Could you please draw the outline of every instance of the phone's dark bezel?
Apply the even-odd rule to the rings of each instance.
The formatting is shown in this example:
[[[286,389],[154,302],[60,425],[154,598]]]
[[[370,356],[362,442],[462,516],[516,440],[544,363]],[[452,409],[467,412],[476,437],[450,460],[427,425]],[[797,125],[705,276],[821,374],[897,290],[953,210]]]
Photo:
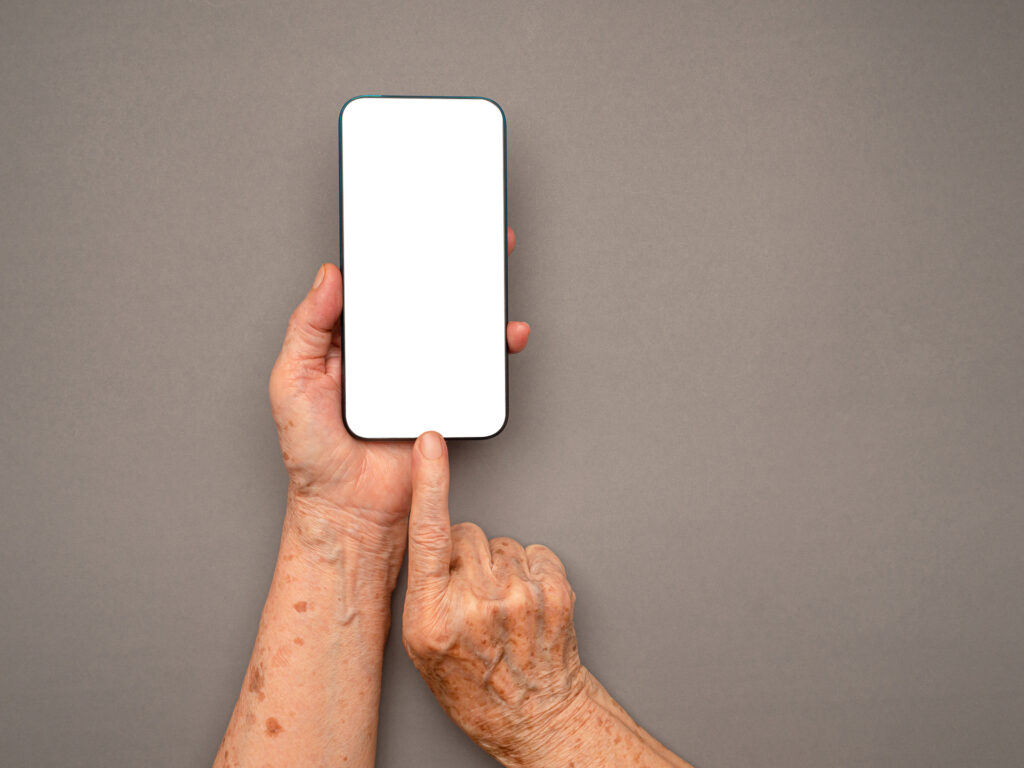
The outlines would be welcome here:
[[[338,124],[339,223],[339,268],[344,276],[344,222],[342,153],[342,117],[347,106],[358,99],[372,98],[445,99],[477,99],[491,102],[497,107],[502,117],[503,193],[503,219],[504,267],[503,271],[504,289],[504,314],[505,324],[502,342],[505,346],[505,417],[500,427],[493,434],[481,436],[444,436],[446,440],[478,440],[491,439],[504,431],[509,419],[509,353],[507,343],[508,309],[508,188],[507,157],[507,120],[503,109],[495,100],[480,96],[432,96],[412,95],[368,94],[354,97],[344,103],[339,113]],[[407,437],[366,437],[358,434],[348,423],[346,412],[346,380],[343,373],[342,393],[342,419],[347,432],[357,439],[374,442],[401,441],[415,440],[417,436]],[[340,321],[340,341],[341,361],[343,372],[345,363],[344,294],[348,286],[343,279],[343,306]]]

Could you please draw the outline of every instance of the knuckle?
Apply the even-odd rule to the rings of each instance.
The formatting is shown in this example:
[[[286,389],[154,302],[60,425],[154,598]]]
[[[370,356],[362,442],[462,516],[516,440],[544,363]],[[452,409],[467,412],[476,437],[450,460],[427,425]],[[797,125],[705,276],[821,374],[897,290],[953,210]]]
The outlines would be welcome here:
[[[546,556],[554,556],[554,554],[546,545],[533,543],[525,547],[525,550],[528,555],[541,557]]]
[[[301,304],[290,313],[287,324],[286,331],[286,335],[290,335],[299,331],[304,324],[303,309]]]
[[[427,548],[431,551],[439,551],[445,548],[448,542],[447,532],[442,527],[438,527],[427,525],[414,525],[410,531],[410,535],[418,545]]]
[[[426,636],[417,629],[403,627],[402,638],[403,645],[408,655],[412,658],[417,658],[428,654],[428,642]]]
[[[420,476],[417,486],[418,492],[423,495],[425,501],[436,506],[438,502],[437,498],[444,492],[446,485],[444,478],[439,475],[431,474],[424,476]]]
[[[484,537],[484,533],[480,526],[472,522],[461,522],[452,526],[452,534],[461,538],[470,538],[474,536]]]
[[[531,562],[537,565],[545,574],[563,576],[565,572],[564,565],[558,556],[547,546],[540,544],[531,544],[525,550]]]
[[[496,561],[501,560],[508,563],[515,560],[524,570],[527,565],[523,549],[517,541],[508,537],[497,537],[489,541],[489,547],[492,557]]]
[[[516,540],[509,537],[501,536],[503,537],[496,537],[490,540],[491,548],[498,548],[506,550],[514,550],[519,548],[520,546]]]
[[[552,551],[548,550],[549,555],[548,555],[553,568],[559,575],[559,579],[565,580],[566,576],[565,575],[566,572],[564,564],[558,556]]]
[[[536,609],[536,600],[534,595],[525,582],[515,580],[509,587],[504,599],[505,607],[509,615],[518,618],[533,613]]]
[[[413,622],[409,623],[403,622],[402,641],[408,655],[414,658],[435,656],[443,654],[447,645],[446,639],[437,631],[426,626],[420,622]]]
[[[312,325],[300,306],[293,311],[288,321],[283,347],[290,356],[301,355],[301,350],[308,345],[318,343],[321,332]]]
[[[561,623],[572,619],[574,606],[574,592],[565,580],[551,584],[547,592],[546,611]]]

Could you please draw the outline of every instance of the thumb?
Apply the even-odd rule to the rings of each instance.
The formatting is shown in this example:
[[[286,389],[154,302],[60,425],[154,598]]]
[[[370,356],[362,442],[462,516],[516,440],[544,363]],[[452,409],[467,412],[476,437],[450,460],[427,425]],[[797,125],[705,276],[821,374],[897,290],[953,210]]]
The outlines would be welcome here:
[[[422,590],[439,593],[443,592],[448,583],[452,545],[448,504],[449,482],[449,462],[445,442],[437,432],[426,432],[417,439],[412,452],[412,498],[409,522],[409,591]]]
[[[314,360],[319,361],[324,359],[330,350],[334,327],[341,313],[342,296],[340,271],[334,264],[324,263],[318,271],[311,290],[291,315],[279,360],[296,363]]]

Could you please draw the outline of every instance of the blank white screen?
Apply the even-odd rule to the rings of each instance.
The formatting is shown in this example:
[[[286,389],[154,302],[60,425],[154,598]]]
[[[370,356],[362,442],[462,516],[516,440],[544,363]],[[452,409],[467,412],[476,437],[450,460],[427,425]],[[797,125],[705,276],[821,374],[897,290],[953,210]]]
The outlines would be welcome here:
[[[363,97],[347,103],[340,118],[341,151],[344,384],[345,420],[352,434],[367,438],[414,438],[426,430],[436,430],[446,437],[488,437],[500,431],[506,420],[505,196],[504,117],[497,105],[486,99]]]

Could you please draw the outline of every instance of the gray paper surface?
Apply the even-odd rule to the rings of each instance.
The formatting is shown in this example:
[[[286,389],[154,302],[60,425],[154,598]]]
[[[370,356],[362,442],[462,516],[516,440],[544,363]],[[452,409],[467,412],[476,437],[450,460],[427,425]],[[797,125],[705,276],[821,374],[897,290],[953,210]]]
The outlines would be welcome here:
[[[520,239],[510,264],[510,315],[534,326],[529,349],[511,361],[509,426],[497,440],[453,445],[453,519],[477,521],[488,533],[548,544],[564,559],[577,596],[581,658],[637,721],[700,768],[863,766],[1012,766],[1024,763],[1024,192],[1024,5],[1006,2],[436,2],[3,2],[0,6],[0,390],[3,394],[0,475],[0,763],[12,766],[200,766],[211,762],[240,686],[273,566],[287,488],[265,390],[289,313],[338,246],[336,114],[346,99],[361,93],[488,95],[508,114],[510,219]],[[396,614],[386,658],[378,764],[387,767],[493,766],[444,715],[402,651]]]

